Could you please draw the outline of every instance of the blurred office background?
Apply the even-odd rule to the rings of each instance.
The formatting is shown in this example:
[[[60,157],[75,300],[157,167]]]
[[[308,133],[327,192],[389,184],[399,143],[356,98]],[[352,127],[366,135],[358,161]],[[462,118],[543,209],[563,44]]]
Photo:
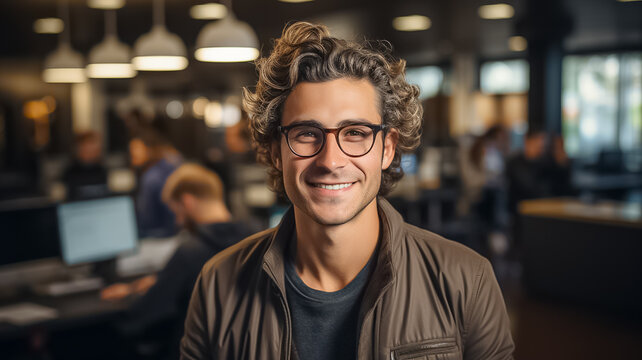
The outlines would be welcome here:
[[[175,247],[173,223],[167,228],[144,228],[151,218],[141,206],[144,176],[160,160],[197,162],[217,172],[224,180],[226,201],[234,217],[261,229],[277,224],[288,203],[267,190],[265,169],[256,163],[241,102],[241,88],[257,83],[253,59],[267,53],[287,22],[302,20],[326,24],[338,38],[389,40],[395,55],[407,60],[406,80],[419,86],[424,110],[423,141],[415,153],[403,157],[404,178],[388,199],[410,222],[476,249],[491,260],[507,301],[519,359],[631,359],[642,339],[642,96],[642,2],[634,0],[465,0],[439,1],[239,0],[216,2],[201,0],[25,0],[0,2],[0,353],[2,358],[35,359],[88,358],[83,349],[71,350],[66,345],[83,342],[110,347],[98,340],[129,303],[99,300],[98,290],[119,277],[134,278],[160,269]],[[92,235],[75,220],[97,211],[120,225],[127,242]],[[141,357],[162,358],[153,344],[141,344]],[[237,51],[215,52],[216,47],[236,47]],[[81,201],[98,201],[94,208]]]

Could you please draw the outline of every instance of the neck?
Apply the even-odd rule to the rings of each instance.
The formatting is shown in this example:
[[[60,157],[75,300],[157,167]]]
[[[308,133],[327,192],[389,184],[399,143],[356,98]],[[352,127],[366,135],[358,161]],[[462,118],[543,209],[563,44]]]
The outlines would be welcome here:
[[[211,201],[200,204],[200,205],[193,217],[195,222],[199,224],[209,224],[214,223],[229,222],[231,219],[231,215],[230,213],[224,204],[218,201]]]
[[[350,283],[365,266],[375,250],[379,236],[379,219],[376,198],[354,218],[345,224],[328,226],[320,224],[295,207],[295,212],[297,243],[295,263],[297,273],[306,285],[314,289],[329,292],[338,291]]]

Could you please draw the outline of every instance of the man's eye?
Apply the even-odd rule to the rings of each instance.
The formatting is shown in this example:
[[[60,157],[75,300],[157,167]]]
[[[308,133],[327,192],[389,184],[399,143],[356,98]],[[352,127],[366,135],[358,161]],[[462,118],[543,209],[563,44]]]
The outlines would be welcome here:
[[[353,129],[349,130],[346,133],[347,136],[363,136],[367,135],[362,131]]]
[[[318,136],[318,132],[313,130],[297,130],[294,137],[297,140],[303,141],[303,140],[307,141],[316,139]]]
[[[369,136],[371,132],[372,131],[368,128],[349,128],[344,130],[343,137],[355,139],[365,138]]]
[[[310,131],[305,131],[307,132],[299,132],[297,135],[297,137],[316,137],[316,134],[314,132]]]

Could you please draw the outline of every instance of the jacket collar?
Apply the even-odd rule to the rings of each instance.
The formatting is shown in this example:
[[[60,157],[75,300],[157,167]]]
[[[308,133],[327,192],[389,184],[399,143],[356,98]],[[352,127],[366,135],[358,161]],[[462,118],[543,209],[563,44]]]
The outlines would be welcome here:
[[[285,254],[288,243],[292,237],[293,232],[295,228],[294,208],[291,206],[284,215],[280,223],[270,237],[267,249],[264,255],[263,260],[262,268],[272,279],[280,291],[282,296],[285,298],[285,280],[284,276],[285,268]]]
[[[369,281],[364,293],[359,315],[359,323],[360,325],[366,315],[376,304],[381,297],[395,281],[396,271],[396,261],[399,247],[401,242],[403,218],[392,206],[388,201],[382,198],[378,198],[377,201],[381,232],[379,252],[375,269]]]
[[[371,308],[394,280],[396,264],[403,231],[403,218],[392,206],[388,201],[382,198],[377,198],[378,212],[381,224],[381,241],[375,269],[369,281],[364,294],[362,312],[367,311]],[[281,222],[272,235],[263,258],[263,269],[272,279],[284,297],[285,295],[284,266],[287,246],[292,237],[295,228],[294,211],[291,206],[283,217]]]

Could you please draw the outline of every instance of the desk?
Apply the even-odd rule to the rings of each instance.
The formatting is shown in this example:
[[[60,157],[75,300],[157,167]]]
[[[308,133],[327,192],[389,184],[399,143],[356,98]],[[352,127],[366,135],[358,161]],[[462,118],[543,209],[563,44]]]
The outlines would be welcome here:
[[[519,233],[523,244],[524,282],[528,290],[536,294],[612,311],[642,320],[642,268],[642,211],[639,206],[616,203],[585,204],[573,199],[543,199],[521,202],[520,207]]]
[[[111,302],[100,300],[99,291],[90,292],[58,297],[32,296],[1,302],[0,306],[5,306],[19,302],[29,302],[55,309],[58,313],[57,318],[49,320],[42,321],[20,326],[7,323],[0,323],[0,340],[9,340],[29,336],[32,329],[37,328],[44,329],[47,331],[59,331],[91,324],[105,322],[126,311],[130,304],[130,301],[123,301]]]
[[[602,202],[594,204],[590,204],[584,203],[578,200],[567,198],[556,198],[552,199],[545,199],[524,201],[519,204],[519,211],[522,216],[546,218],[553,218],[579,222],[598,223],[606,225],[620,226],[638,228],[642,229],[642,206],[635,204],[626,204],[615,202]]]
[[[103,323],[115,318],[129,308],[134,299],[126,299],[114,302],[100,300],[99,290],[56,297],[29,295],[0,300],[0,307],[6,306],[18,303],[31,303],[55,309],[59,315],[54,319],[41,321],[22,326],[0,322],[0,340],[9,340],[29,336],[31,330],[35,328],[43,329],[47,331],[56,331]],[[116,266],[121,276],[120,281],[128,282],[145,275],[151,274],[161,269],[173,254],[180,241],[176,237],[168,239],[142,239],[139,250],[136,254],[124,255],[117,261]],[[37,276],[33,276],[44,281],[46,273],[62,273],[65,266],[58,261],[45,262],[37,269],[30,269],[37,272]],[[28,271],[32,265],[28,265],[22,267],[21,271],[8,272],[6,277],[28,277]],[[19,282],[12,285],[17,287]]]
[[[82,360],[86,359],[103,360],[119,359],[128,360],[137,358],[129,340],[119,334],[114,326],[129,307],[130,301],[111,302],[101,301],[97,291],[53,298],[36,296],[22,297],[17,301],[33,303],[55,309],[58,313],[57,318],[33,322],[29,324],[20,326],[6,323],[0,323],[0,359],[23,359],[27,358],[48,359]],[[10,305],[12,302],[3,302],[0,306]]]

